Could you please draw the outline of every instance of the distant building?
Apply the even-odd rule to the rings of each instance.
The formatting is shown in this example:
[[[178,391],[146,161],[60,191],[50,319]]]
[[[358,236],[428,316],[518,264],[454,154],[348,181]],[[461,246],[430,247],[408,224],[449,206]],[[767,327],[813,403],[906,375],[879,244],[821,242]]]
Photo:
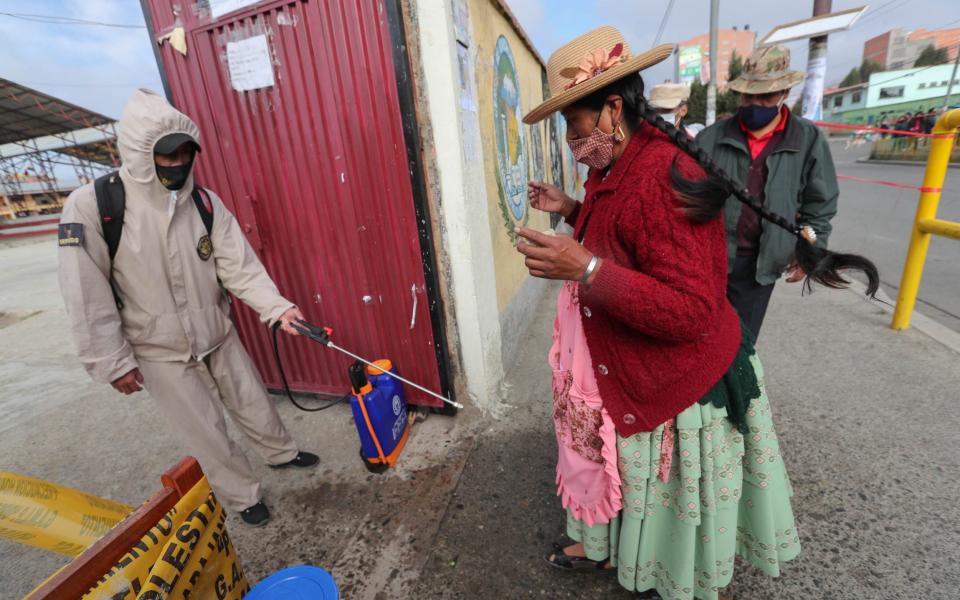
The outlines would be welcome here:
[[[870,78],[869,82],[850,87],[829,89],[824,92],[823,109],[823,118],[827,121],[850,124],[873,124],[885,113],[895,118],[901,115],[943,106],[953,68],[952,63],[930,67],[924,67],[874,73]],[[949,105],[960,103],[960,73],[954,80]]]
[[[678,73],[680,81],[688,83],[697,80],[706,83],[710,81],[711,75],[709,71],[709,32],[677,44]],[[729,29],[721,29],[718,33],[718,69],[717,84],[719,89],[724,89],[727,84],[729,69],[734,52],[744,60],[753,51],[756,39],[756,33],[749,30],[749,26],[745,26],[742,31],[737,28]]]
[[[954,60],[960,50],[960,28],[931,31],[924,29],[919,29],[911,31],[901,28],[896,28],[864,42],[863,59],[878,63],[887,70],[911,68],[924,49],[931,45],[937,48],[946,48],[950,59]]]
[[[822,112],[824,120],[833,121],[830,117],[845,112],[855,109],[866,108],[867,90],[868,83],[862,83],[857,85],[840,88],[831,88],[824,91],[823,98]]]

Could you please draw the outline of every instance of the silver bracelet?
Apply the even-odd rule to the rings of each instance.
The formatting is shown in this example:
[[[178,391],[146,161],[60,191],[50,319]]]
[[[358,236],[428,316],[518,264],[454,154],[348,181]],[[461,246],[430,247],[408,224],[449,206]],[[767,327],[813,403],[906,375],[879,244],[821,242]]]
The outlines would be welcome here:
[[[578,282],[585,285],[588,281],[590,277],[596,269],[599,259],[595,254],[591,259],[587,267],[585,272]]]

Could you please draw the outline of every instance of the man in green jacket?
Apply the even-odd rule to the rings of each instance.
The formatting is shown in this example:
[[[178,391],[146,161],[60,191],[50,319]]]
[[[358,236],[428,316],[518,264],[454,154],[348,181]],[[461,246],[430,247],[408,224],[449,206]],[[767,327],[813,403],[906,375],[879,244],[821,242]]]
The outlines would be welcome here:
[[[700,133],[696,140],[733,179],[741,182],[750,194],[774,213],[794,217],[798,223],[811,225],[817,234],[817,244],[825,247],[832,228],[830,221],[837,212],[838,184],[828,143],[815,124],[791,113],[784,104],[791,88],[803,82],[804,74],[790,69],[790,52],[782,44],[757,48],[746,61],[741,75],[729,84],[730,89],[741,93],[741,104],[736,116],[717,122]],[[796,238],[781,228],[764,223],[756,213],[731,197],[724,205],[729,261],[728,297],[756,339],[759,333],[775,283],[786,271],[788,283],[801,281],[805,275],[793,259]]]

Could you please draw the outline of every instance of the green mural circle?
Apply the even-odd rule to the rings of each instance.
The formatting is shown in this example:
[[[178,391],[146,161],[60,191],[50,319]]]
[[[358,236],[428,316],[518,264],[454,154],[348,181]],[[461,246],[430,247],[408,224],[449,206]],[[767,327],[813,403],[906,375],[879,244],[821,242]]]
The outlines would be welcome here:
[[[499,199],[509,233],[514,237],[513,229],[517,224],[525,225],[528,219],[527,200],[528,165],[526,141],[522,128],[522,110],[519,83],[515,61],[509,44],[505,37],[499,36],[494,54],[493,111],[497,158],[496,164]]]

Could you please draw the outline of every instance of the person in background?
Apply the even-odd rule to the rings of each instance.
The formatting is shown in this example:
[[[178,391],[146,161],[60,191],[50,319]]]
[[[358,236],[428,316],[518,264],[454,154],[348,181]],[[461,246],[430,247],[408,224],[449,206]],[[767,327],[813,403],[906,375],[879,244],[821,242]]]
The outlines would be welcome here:
[[[701,124],[687,124],[684,120],[688,113],[688,103],[690,92],[690,86],[683,84],[664,83],[654,86],[650,93],[649,104],[663,118],[679,129],[686,131],[691,137],[695,137],[705,127]]]
[[[883,130],[880,134],[880,139],[885,139],[888,137],[889,123],[887,113],[886,111],[881,112],[877,123],[877,128]]]
[[[909,113],[905,113],[898,117],[894,126],[894,139],[894,151],[896,152],[902,150],[905,145],[905,140],[906,136],[902,132],[909,131],[912,117]]]
[[[111,256],[105,231],[113,217],[101,214],[96,183],[82,186],[69,195],[61,217],[59,243],[59,278],[67,314],[81,361],[93,381],[110,385],[126,396],[146,388],[160,412],[198,460],[218,498],[250,526],[264,526],[271,517],[261,498],[261,484],[240,447],[227,434],[225,410],[264,460],[273,468],[317,466],[317,455],[301,451],[285,427],[233,325],[225,289],[256,311],[265,323],[280,323],[286,333],[298,335],[291,324],[303,317],[298,307],[282,296],[247,241],[235,217],[212,191],[195,188],[193,170],[200,143],[198,126],[153,91],[137,90],[122,113],[117,143],[122,163],[118,176],[125,199],[123,213],[115,216],[123,224],[115,256]],[[202,210],[213,220],[208,228]]]
[[[923,122],[924,117],[925,119],[925,112],[923,108],[924,107],[920,107],[917,112],[915,112],[911,120],[910,125],[910,131],[916,133],[922,132]]]
[[[924,116],[922,133],[931,134],[936,122],[938,116],[937,109],[931,108]]]
[[[828,142],[815,124],[791,112],[785,105],[790,89],[804,81],[805,74],[790,70],[790,54],[786,47],[778,44],[758,48],[746,59],[741,76],[729,83],[729,88],[741,94],[739,110],[735,116],[712,125],[698,135],[697,142],[727,174],[743,186],[769,210],[810,224],[817,232],[817,245],[825,249],[832,229],[831,221],[837,211],[839,189]],[[745,210],[741,202],[727,201],[724,208],[729,258],[728,297],[756,340],[759,335],[775,284],[785,272],[789,283],[801,282],[806,274],[794,259],[794,239],[788,232],[764,222],[756,211]]]
[[[909,131],[912,133],[919,134],[923,133],[924,128],[925,112],[921,106],[920,108],[912,117],[909,124]],[[910,136],[909,145],[914,152],[917,151],[921,138],[916,136]]]

